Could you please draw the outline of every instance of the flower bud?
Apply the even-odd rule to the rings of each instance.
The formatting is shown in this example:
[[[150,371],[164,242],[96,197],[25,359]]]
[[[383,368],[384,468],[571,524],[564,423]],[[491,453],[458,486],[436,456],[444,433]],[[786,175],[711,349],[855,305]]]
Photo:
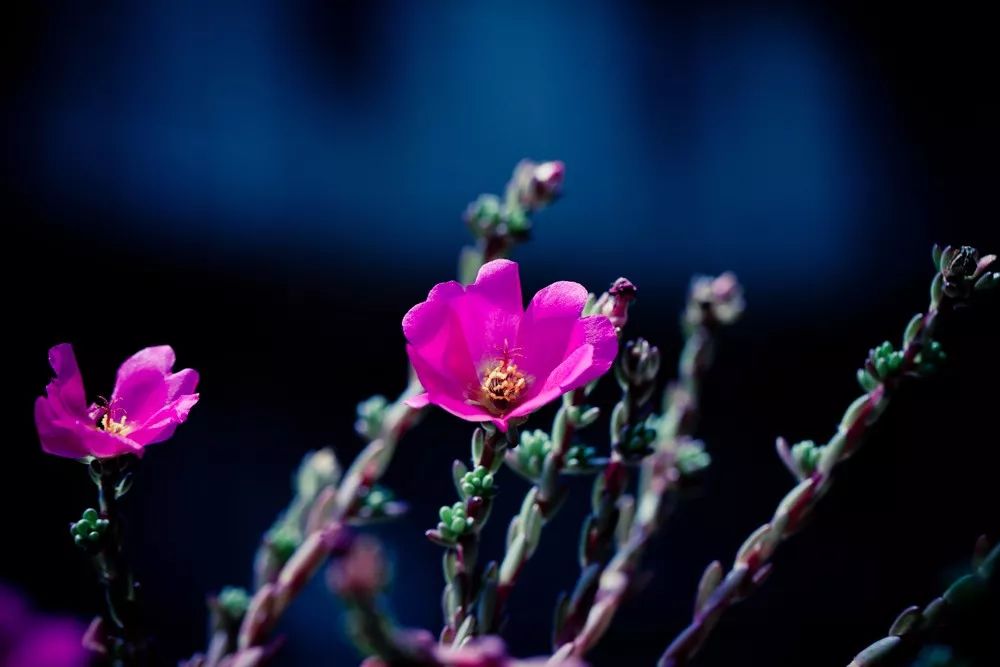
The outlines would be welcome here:
[[[348,600],[365,600],[374,598],[388,583],[388,570],[381,547],[377,541],[370,537],[362,536],[355,539],[345,555],[333,562],[328,571],[328,584],[335,593]]]
[[[437,525],[435,533],[446,543],[452,543],[465,534],[472,532],[475,523],[474,519],[467,514],[465,502],[457,502],[450,506],[442,506],[439,511],[440,521]]]
[[[629,304],[637,297],[637,287],[625,277],[619,277],[611,286],[607,292],[601,295],[594,307],[594,312],[607,316],[618,331],[627,324]]]
[[[791,457],[803,478],[810,476],[816,470],[824,448],[817,446],[812,440],[800,441],[791,447]]]
[[[538,163],[528,160],[522,160],[515,168],[510,187],[514,187],[518,203],[527,211],[534,211],[542,208],[553,202],[561,193],[565,172],[565,165],[560,161],[551,161]]]
[[[965,299],[970,296],[974,288],[983,289],[1000,280],[1000,276],[995,273],[990,273],[989,269],[997,259],[995,255],[988,255],[981,257],[977,249],[970,246],[963,246],[959,248],[947,247],[941,252],[939,260],[940,274],[943,280],[943,291],[948,297],[956,299]]]
[[[692,279],[687,308],[684,318],[688,326],[712,325],[717,324],[726,325],[734,323],[743,313],[745,306],[742,287],[733,273],[726,272],[716,277],[698,276]]]
[[[357,405],[357,420],[355,424],[355,429],[358,434],[370,440],[379,437],[386,414],[389,401],[383,395],[375,395]]]
[[[245,589],[238,587],[224,587],[215,597],[210,599],[208,604],[213,613],[213,626],[218,629],[225,628],[234,629],[238,628],[249,607],[251,597]]]
[[[627,383],[636,387],[641,387],[654,381],[660,367],[660,353],[657,347],[650,344],[647,340],[641,338],[627,343],[622,354],[620,367],[622,376]]]
[[[97,552],[104,546],[110,525],[108,520],[101,517],[95,509],[89,508],[84,511],[80,520],[70,525],[70,532],[76,545],[85,551],[92,554]]]
[[[493,474],[488,471],[486,467],[482,466],[477,466],[474,470],[464,474],[460,480],[459,486],[463,495],[467,498],[478,497],[491,497],[496,493],[497,489],[495,483]]]
[[[679,443],[676,454],[676,466],[681,475],[685,477],[690,477],[700,472],[708,467],[711,462],[711,457],[705,449],[705,445],[702,441],[688,438]]]
[[[320,490],[328,486],[335,486],[339,480],[340,470],[335,454],[331,448],[324,448],[307,454],[303,459],[296,476],[296,491],[301,498],[308,500],[316,497]]]
[[[543,462],[553,446],[548,434],[540,429],[525,431],[520,434],[520,441],[517,447],[511,452],[511,456],[516,456],[517,463],[520,470],[527,476],[534,479],[540,475]]]

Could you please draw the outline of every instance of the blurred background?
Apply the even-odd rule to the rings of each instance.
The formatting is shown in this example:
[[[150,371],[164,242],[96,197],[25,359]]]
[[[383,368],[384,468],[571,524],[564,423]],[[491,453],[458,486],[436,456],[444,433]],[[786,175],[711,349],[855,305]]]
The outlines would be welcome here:
[[[526,293],[558,279],[578,280],[597,292],[622,274],[641,286],[628,334],[646,336],[674,359],[681,345],[676,325],[690,273],[734,270],[745,283],[749,309],[744,321],[724,334],[706,391],[701,435],[715,460],[699,492],[684,500],[646,559],[656,576],[627,606],[591,661],[597,665],[650,665],[688,619],[697,581],[709,560],[729,562],[744,536],[768,517],[792,481],[772,451],[775,437],[826,440],[858,390],[853,376],[871,346],[899,336],[909,316],[926,306],[932,241],[998,250],[996,40],[985,7],[877,7],[871,3],[439,2],[147,2],[19,3],[4,9],[2,77],[5,322],[4,401],[10,411],[3,460],[0,578],[43,611],[85,619],[100,611],[98,585],[65,529],[95,497],[83,467],[40,453],[31,407],[50,376],[45,350],[59,341],[74,342],[90,396],[109,393],[118,363],[142,346],[170,343],[181,366],[200,369],[202,401],[172,441],[150,451],[129,502],[129,553],[144,587],[150,623],[172,659],[203,649],[206,639],[205,595],[227,585],[249,585],[254,545],[290,496],[290,475],[305,451],[330,444],[348,460],[362,445],[352,428],[356,403],[375,393],[396,394],[406,382],[401,317],[435,283],[454,277],[458,250],[469,239],[460,212],[480,192],[499,192],[520,157],[566,161],[565,198],[535,218],[534,240],[516,250]],[[696,664],[842,665],[883,634],[904,606],[927,603],[964,569],[979,533],[1000,534],[997,445],[998,298],[950,317],[940,335],[951,362],[940,376],[901,391],[866,448],[845,467],[814,524],[786,546],[766,587],[726,616]],[[395,565],[390,605],[400,623],[438,630],[441,550],[423,539],[440,505],[452,501],[449,462],[466,456],[470,427],[436,411],[403,442],[386,482],[412,506],[406,519],[379,529]],[[575,539],[586,505],[586,482],[549,527],[511,602],[507,637],[519,656],[547,652],[552,604],[576,580]],[[356,664],[338,604],[318,581],[285,618],[283,665]],[[500,554],[504,517],[514,512],[527,485],[508,472],[483,554]],[[998,646],[972,633],[960,648],[993,665]]]

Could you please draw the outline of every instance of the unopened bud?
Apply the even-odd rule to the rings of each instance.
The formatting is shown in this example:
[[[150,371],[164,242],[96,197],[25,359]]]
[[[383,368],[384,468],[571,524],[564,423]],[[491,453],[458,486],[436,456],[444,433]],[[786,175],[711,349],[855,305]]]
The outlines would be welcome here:
[[[332,564],[328,572],[328,582],[331,589],[343,598],[351,600],[362,600],[374,598],[388,583],[388,571],[381,547],[377,541],[370,537],[362,536],[355,539],[346,554]]]
[[[560,161],[551,161],[536,163],[529,160],[523,160],[515,168],[512,180],[512,186],[516,189],[517,201],[526,211],[533,211],[544,207],[553,202],[561,193],[565,172],[565,164]]]
[[[719,324],[726,325],[733,323],[741,316],[745,308],[742,287],[734,273],[726,272],[716,277],[697,276],[692,280],[687,308],[684,321],[691,326]]]
[[[616,328],[620,330],[626,325],[628,317],[628,307],[637,296],[637,287],[625,277],[616,279],[607,292],[601,295],[594,307],[594,311],[608,317]]]

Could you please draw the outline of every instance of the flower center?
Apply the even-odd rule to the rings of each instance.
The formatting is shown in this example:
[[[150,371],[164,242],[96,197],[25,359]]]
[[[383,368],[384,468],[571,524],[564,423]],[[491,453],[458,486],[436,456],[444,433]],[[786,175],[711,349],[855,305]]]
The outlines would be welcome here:
[[[126,417],[123,413],[119,420],[115,420],[110,416],[110,412],[106,412],[99,422],[100,428],[110,433],[118,435],[125,436],[133,430],[134,426],[126,423]]]
[[[484,406],[496,414],[503,414],[518,400],[528,383],[528,378],[515,365],[504,359],[489,365],[484,373],[480,388],[481,400]]]

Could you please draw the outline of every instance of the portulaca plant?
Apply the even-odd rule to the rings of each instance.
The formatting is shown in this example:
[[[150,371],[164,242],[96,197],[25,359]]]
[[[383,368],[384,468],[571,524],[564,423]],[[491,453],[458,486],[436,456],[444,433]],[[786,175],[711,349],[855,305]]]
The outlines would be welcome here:
[[[512,667],[516,665],[580,665],[610,627],[625,596],[637,592],[643,553],[669,514],[671,495],[712,462],[704,443],[695,438],[702,380],[711,367],[717,331],[738,321],[745,307],[743,290],[733,273],[693,278],[682,318],[683,347],[676,374],[657,399],[663,360],[656,346],[627,334],[629,310],[639,293],[635,284],[621,277],[596,295],[576,282],[562,281],[540,288],[525,307],[518,264],[507,257],[529,236],[533,215],[559,198],[565,171],[562,162],[518,163],[503,196],[481,195],[464,213],[476,243],[461,251],[458,281],[440,282],[401,319],[410,365],[410,383],[394,402],[378,395],[359,404],[356,430],[369,444],[346,469],[329,448],[307,454],[295,477],[294,497],[259,543],[253,586],[224,588],[209,597],[211,635],[204,651],[182,662],[187,667],[249,667],[280,662],[282,638],[274,635],[275,626],[309,580],[324,572],[330,589],[347,605],[350,632],[367,667]],[[92,563],[106,594],[105,611],[90,624],[81,646],[98,662],[126,666],[170,663],[151,643],[152,629],[144,627],[136,573],[124,557],[125,536],[119,509],[148,446],[168,440],[198,402],[196,370],[174,371],[174,352],[168,345],[140,350],[121,365],[110,399],[88,400],[71,345],[61,343],[48,352],[54,376],[34,408],[42,450],[83,463],[97,487],[97,503],[70,526],[71,541]],[[940,318],[1000,283],[995,257],[964,247],[935,248],[929,305],[906,325],[899,346],[887,341],[873,348],[857,374],[860,391],[827,441],[777,442],[777,453],[791,474],[793,486],[769,519],[740,545],[730,566],[711,562],[699,583],[690,625],[665,644],[661,667],[688,665],[727,609],[763,586],[782,543],[803,527],[835,480],[834,471],[858,449],[901,385],[934,372],[946,359],[934,335]],[[434,407],[472,424],[470,460],[450,463],[455,493],[442,494],[438,521],[424,532],[442,551],[443,619],[439,630],[397,628],[379,602],[390,580],[380,543],[363,532],[368,523],[401,518],[407,506],[379,483],[400,441]],[[590,503],[576,554],[580,569],[576,587],[556,601],[550,654],[525,661],[510,656],[500,635],[519,577],[541,544],[545,526],[566,503]],[[977,543],[973,572],[927,606],[904,610],[885,638],[862,650],[850,664],[856,667],[896,664],[919,654],[938,626],[951,622],[996,582],[1000,546]],[[500,474],[522,475],[531,484],[516,515],[490,524]],[[604,414],[610,426],[610,450],[603,453],[577,439]],[[591,403],[592,390],[601,380],[617,383],[621,398],[611,407]],[[593,490],[588,499],[571,498],[563,481],[567,474],[593,477]],[[483,532],[506,530],[504,553],[480,554]],[[531,420],[540,407],[559,404],[553,422],[547,430]],[[60,647],[72,664],[81,664],[79,654]]]

